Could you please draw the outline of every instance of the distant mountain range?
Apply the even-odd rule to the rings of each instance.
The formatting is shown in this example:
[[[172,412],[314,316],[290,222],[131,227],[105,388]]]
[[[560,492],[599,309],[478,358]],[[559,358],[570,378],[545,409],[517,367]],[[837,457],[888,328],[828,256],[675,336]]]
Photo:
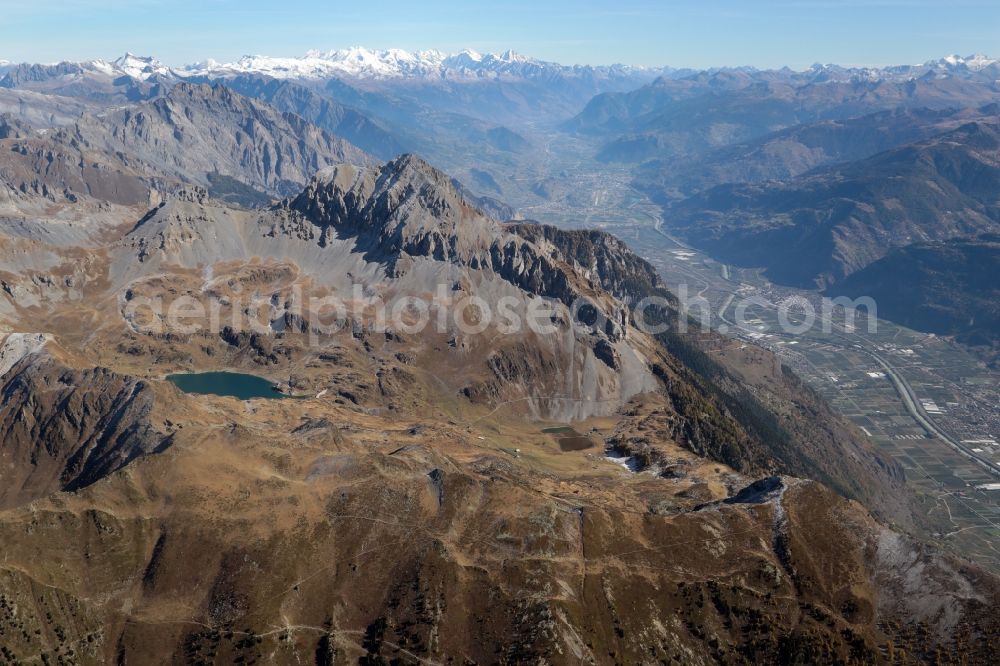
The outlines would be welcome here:
[[[728,263],[764,268],[773,281],[800,287],[836,290],[843,280],[849,293],[861,293],[862,284],[886,284],[882,260],[890,262],[901,283],[936,283],[916,266],[939,265],[926,257],[947,246],[942,262],[952,261],[959,252],[953,244],[973,243],[982,257],[978,237],[1000,231],[997,191],[1000,185],[1000,62],[984,56],[948,57],[922,64],[881,68],[849,68],[817,65],[805,71],[729,68],[661,77],[632,91],[600,93],[561,127],[593,146],[597,160],[631,170],[634,185],[666,208],[662,219],[669,230]],[[933,295],[921,306],[906,298],[893,301],[893,289],[882,289],[883,314],[931,332],[951,331],[965,340],[991,346],[1000,340],[1000,330],[989,316],[967,317],[994,296],[982,280],[968,280],[964,287],[928,288],[928,294],[950,293],[950,311],[934,310]],[[921,260],[908,269],[909,245]],[[930,322],[929,311],[937,311],[942,321]]]
[[[596,94],[630,90],[664,75],[675,75],[674,69],[624,66],[567,66],[531,58],[509,51],[499,54],[481,54],[468,50],[450,56],[437,51],[410,53],[399,49],[375,50],[356,48],[337,51],[313,52],[299,58],[247,56],[234,63],[206,62],[173,68],[153,58],[128,53],[116,60],[12,65],[0,74],[0,89],[75,98],[103,106],[133,103],[161,96],[179,82],[222,83],[242,93],[268,101],[280,109],[297,113],[327,130],[334,131],[385,160],[406,151],[419,152],[460,175],[462,168],[453,157],[467,154],[471,144],[503,155],[525,147],[525,139],[503,125],[529,119],[552,126],[571,117]]]
[[[530,78],[553,75],[602,76],[663,75],[673,79],[700,73],[711,77],[730,76],[769,79],[796,79],[827,83],[857,81],[888,81],[903,82],[931,76],[989,74],[996,71],[998,60],[981,55],[962,57],[953,55],[921,64],[884,67],[846,67],[818,64],[800,73],[789,69],[763,70],[752,67],[716,68],[702,71],[665,66],[651,67],[619,64],[607,65],[566,65],[532,58],[509,49],[501,53],[480,53],[470,48],[450,54],[438,50],[410,51],[396,48],[372,49],[357,47],[325,51],[313,50],[302,56],[280,57],[261,55],[246,55],[235,61],[225,63],[210,59],[198,63],[176,66],[166,65],[154,57],[128,53],[116,59],[61,63],[52,65],[18,64],[0,59],[0,68],[32,70],[36,72],[58,67],[100,72],[114,77],[127,76],[144,81],[154,77],[227,76],[257,74],[286,79],[375,78],[434,78],[451,79]]]
[[[226,77],[253,74],[282,79],[298,79],[317,80],[335,78],[380,79],[440,79],[456,81],[535,78],[557,76],[587,78],[630,78],[636,75],[652,78],[657,75],[676,71],[671,68],[652,68],[623,65],[598,66],[582,65],[569,66],[535,59],[508,50],[500,54],[481,54],[469,48],[453,55],[434,50],[411,52],[400,49],[373,50],[360,47],[327,51],[311,51],[300,57],[274,57],[259,55],[247,55],[234,62],[222,63],[210,59],[200,63],[171,67],[150,56],[140,56],[130,53],[112,61],[99,60],[49,65],[25,64],[13,66],[3,61],[12,70],[11,82],[16,83],[36,79],[50,73],[99,73],[114,78],[125,76],[142,81],[159,78]]]
[[[977,108],[959,109],[899,108],[851,118],[798,125],[743,142],[728,145],[699,154],[696,159],[655,159],[643,163],[637,171],[636,184],[665,200],[680,199],[721,184],[788,180],[820,167],[863,159],[880,152],[925,139],[976,120],[989,121],[997,117],[998,105]]]
[[[883,110],[902,108],[948,109],[984,105],[1000,100],[1000,65],[992,59],[979,56],[967,58],[947,58],[922,65],[881,68],[845,68],[834,66],[817,66],[801,72],[789,70],[720,69],[673,77],[660,76],[657,80],[630,92],[598,94],[579,114],[565,124],[566,130],[603,138],[604,145],[598,156],[607,161],[639,163],[652,159],[669,159],[697,154],[736,143],[747,141],[796,125],[851,118]]]
[[[635,72],[667,72],[669,68],[648,68],[623,65],[599,66],[582,65],[570,66],[534,59],[509,50],[499,54],[481,54],[469,48],[453,55],[434,50],[411,52],[399,49],[375,50],[355,47],[347,49],[327,51],[311,51],[302,57],[281,58],[262,56],[245,56],[234,63],[219,63],[211,60],[183,68],[184,72],[202,75],[223,76],[249,73],[264,74],[279,78],[439,78],[457,80],[465,79],[528,78],[553,75],[590,77],[595,76],[630,76]]]

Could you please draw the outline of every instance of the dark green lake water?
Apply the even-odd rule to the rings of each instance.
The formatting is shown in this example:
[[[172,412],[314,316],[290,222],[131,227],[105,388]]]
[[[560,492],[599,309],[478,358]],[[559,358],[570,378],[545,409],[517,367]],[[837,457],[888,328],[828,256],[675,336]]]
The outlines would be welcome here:
[[[279,399],[287,397],[274,389],[273,381],[252,375],[228,372],[207,372],[203,373],[188,373],[167,375],[166,379],[187,393],[229,396],[244,400],[256,398]]]

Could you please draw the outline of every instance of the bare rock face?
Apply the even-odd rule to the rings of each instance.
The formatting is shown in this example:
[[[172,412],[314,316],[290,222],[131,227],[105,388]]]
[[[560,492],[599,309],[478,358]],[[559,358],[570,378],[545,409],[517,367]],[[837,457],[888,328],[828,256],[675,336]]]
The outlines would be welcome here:
[[[126,76],[117,76],[91,63],[62,62],[49,65],[23,63],[10,68],[0,80],[0,89],[9,89],[20,94],[42,93],[47,95],[84,100],[104,105],[134,102],[152,97],[161,92],[163,80],[158,76],[151,76],[144,80]]]
[[[653,266],[638,256],[624,243],[613,235],[598,230],[568,231],[530,221],[507,223],[504,228],[536,244],[549,246],[559,257],[572,265],[589,279],[625,303],[633,304],[637,299],[658,289],[665,291],[661,279]]]
[[[569,306],[577,299],[589,296],[593,285],[589,273],[543,243],[545,237],[518,233],[518,227],[506,227],[471,205],[447,175],[413,155],[405,155],[376,168],[361,168],[350,165],[342,165],[321,172],[300,195],[281,205],[323,229],[326,240],[333,237],[354,239],[358,249],[364,252],[367,259],[386,264],[393,272],[403,257],[428,259],[492,273],[529,293],[558,300]],[[621,312],[605,312],[614,322],[621,319]]]
[[[344,105],[305,86],[292,81],[276,79],[258,75],[248,74],[213,80],[242,95],[264,101],[281,111],[294,113],[320,128],[345,139],[354,145],[381,159],[390,159],[405,152],[399,140],[378,122],[355,109]]]
[[[211,174],[224,176],[266,193],[284,195],[299,190],[317,170],[338,163],[369,164],[373,159],[352,145],[308,123],[297,115],[280,112],[262,102],[249,99],[220,86],[177,84],[166,96],[136,106],[82,118],[63,138],[108,153],[125,153],[133,164],[142,164],[148,172],[209,186]]]
[[[81,114],[95,110],[97,105],[84,100],[37,93],[25,90],[15,90],[5,89],[0,83],[0,113],[5,114],[36,129],[60,127],[72,124],[78,120]]]
[[[216,197],[244,205],[265,205],[275,198],[299,191],[318,169],[341,163],[370,164],[374,160],[361,150],[290,113],[282,113],[260,101],[245,98],[225,88],[203,85],[177,84],[165,97],[96,114],[85,114],[72,124],[42,135],[31,130],[18,116],[6,115],[0,125],[0,138],[4,149],[0,155],[0,176],[13,196],[35,197],[60,203],[74,203],[83,199],[127,205],[149,205],[156,197],[153,192],[171,193],[187,185],[203,186]]]
[[[467,204],[448,177],[416,156],[405,155],[380,167],[368,168],[344,165],[321,171],[305,190],[288,204],[290,208],[301,213],[314,222],[342,236],[356,237],[360,248],[377,258],[395,260],[401,253],[440,260],[468,262],[484,255],[492,242],[500,235],[499,225],[481,212]]]

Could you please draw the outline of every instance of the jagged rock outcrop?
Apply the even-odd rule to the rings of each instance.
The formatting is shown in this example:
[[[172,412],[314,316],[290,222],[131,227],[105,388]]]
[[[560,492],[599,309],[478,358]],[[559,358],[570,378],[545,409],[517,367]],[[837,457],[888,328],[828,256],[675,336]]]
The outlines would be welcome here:
[[[394,263],[402,253],[444,261],[458,261],[465,264],[481,261],[500,234],[500,226],[466,202],[455,188],[450,178],[414,155],[405,155],[380,167],[368,168],[344,165],[321,171],[305,190],[287,204],[289,208],[300,213],[315,223],[342,236],[357,238],[359,247],[376,259],[386,259]]]
[[[376,168],[360,168],[347,164],[322,171],[303,192],[279,207],[296,213],[323,229],[325,237],[352,238],[368,259],[384,263],[395,271],[403,258],[423,258],[491,272],[529,293],[558,300],[569,306],[579,299],[593,296],[590,275],[581,265],[566,264],[566,256],[551,251],[537,241],[545,237],[518,233],[516,227],[505,227],[470,204],[448,176],[414,155],[405,155]],[[613,322],[622,321],[621,307],[605,313]],[[615,250],[605,251],[605,258]]]
[[[0,139],[20,139],[29,137],[32,133],[31,127],[26,122],[19,118],[8,112],[9,113],[0,113]]]
[[[5,121],[0,136],[4,150],[0,156],[0,175],[12,192],[53,201],[74,203],[82,198],[128,205],[149,205],[155,198],[153,191],[171,193],[186,185],[200,185],[222,200],[245,205],[268,204],[273,198],[299,191],[317,170],[338,163],[372,164],[373,159],[361,150],[290,113],[282,113],[260,101],[249,99],[220,86],[177,84],[165,97],[96,114],[85,114],[71,125],[38,136],[13,117]]]
[[[536,244],[547,243],[557,250],[559,258],[570,263],[587,277],[625,303],[634,305],[636,300],[657,290],[664,290],[662,281],[654,267],[639,257],[622,241],[609,233],[596,230],[580,230],[568,231],[530,221],[507,223],[506,229]]]

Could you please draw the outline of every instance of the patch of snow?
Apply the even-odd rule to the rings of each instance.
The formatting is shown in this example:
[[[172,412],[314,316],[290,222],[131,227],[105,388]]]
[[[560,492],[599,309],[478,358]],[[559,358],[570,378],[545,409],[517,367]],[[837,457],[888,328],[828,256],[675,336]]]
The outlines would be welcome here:
[[[626,455],[621,451],[615,448],[608,448],[605,452],[605,460],[621,466],[633,473],[637,473],[643,471],[643,467],[641,461],[635,456]]]

